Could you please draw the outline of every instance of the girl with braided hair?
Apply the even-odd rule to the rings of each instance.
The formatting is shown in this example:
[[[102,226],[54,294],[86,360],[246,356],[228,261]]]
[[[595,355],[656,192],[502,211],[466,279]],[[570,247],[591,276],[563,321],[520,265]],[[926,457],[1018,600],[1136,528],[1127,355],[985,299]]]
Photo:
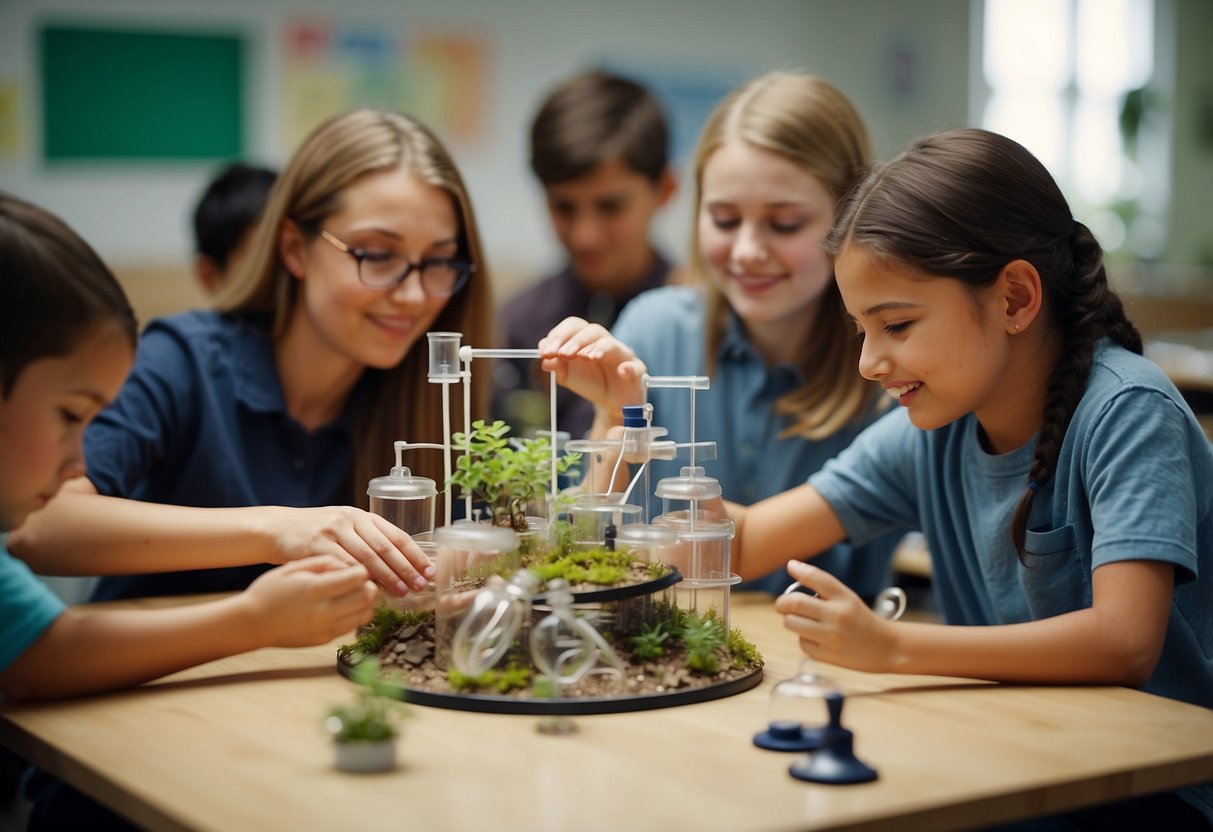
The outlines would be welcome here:
[[[867,671],[949,675],[1028,683],[1127,685],[1213,708],[1213,453],[1193,414],[1165,375],[1141,355],[1141,339],[1107,282],[1100,246],[1086,226],[1073,219],[1065,199],[1046,169],[1022,146],[1000,135],[966,128],[923,139],[899,157],[875,169],[849,194],[826,241],[845,306],[863,340],[859,373],[881,385],[901,406],[864,432],[804,485],[746,508],[727,506],[737,523],[738,571],[746,578],[786,561],[791,576],[817,594],[789,593],[775,603],[808,656]],[[936,596],[947,626],[878,619],[841,581],[799,559],[848,538],[858,545],[891,527],[921,528],[932,556]],[[1213,817],[1213,786],[1186,791],[1171,807],[1203,829]]]

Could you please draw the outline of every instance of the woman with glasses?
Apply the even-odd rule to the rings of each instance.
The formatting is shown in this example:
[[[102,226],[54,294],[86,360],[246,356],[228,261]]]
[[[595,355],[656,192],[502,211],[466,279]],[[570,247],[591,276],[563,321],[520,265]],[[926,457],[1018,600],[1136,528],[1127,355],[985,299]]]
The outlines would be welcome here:
[[[330,119],[307,137],[275,183],[246,260],[216,298],[216,311],[195,311],[150,322],[142,335],[134,368],[116,400],[90,426],[85,438],[86,476],[70,483],[9,540],[9,547],[41,574],[56,574],[60,555],[87,546],[95,555],[98,573],[122,575],[102,580],[93,598],[115,598],[241,589],[271,564],[327,552],[364,563],[383,589],[398,596],[425,586],[433,568],[409,536],[364,509],[366,482],[391,466],[393,440],[441,442],[441,390],[427,382],[426,331],[462,331],[469,342],[489,343],[489,286],[473,212],[462,179],[447,151],[430,131],[410,117],[362,109]],[[441,482],[441,457],[409,459],[414,470]],[[479,414],[485,391],[474,390],[472,407]]]

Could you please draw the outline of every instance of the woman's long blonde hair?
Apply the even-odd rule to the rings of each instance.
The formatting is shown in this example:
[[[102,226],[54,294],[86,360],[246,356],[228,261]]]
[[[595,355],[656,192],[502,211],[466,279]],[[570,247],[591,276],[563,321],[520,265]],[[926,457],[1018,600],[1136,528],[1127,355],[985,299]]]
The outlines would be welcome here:
[[[712,373],[731,309],[701,252],[698,225],[705,165],[722,144],[735,138],[788,159],[824,184],[838,204],[873,161],[866,127],[848,98],[821,78],[798,73],[775,72],[760,76],[729,95],[712,112],[699,139],[694,164],[694,207],[690,252],[690,281],[699,284],[707,296],[707,368]],[[814,320],[804,322],[810,329],[807,347],[797,364],[805,383],[777,400],[776,412],[789,417],[790,424],[780,435],[817,439],[829,436],[850,422],[860,419],[869,409],[880,391],[858,374],[860,345],[848,323],[837,286],[833,281],[823,293]]]
[[[492,344],[490,281],[472,208],[463,180],[445,147],[426,127],[407,115],[364,108],[333,117],[316,128],[300,146],[273,187],[244,264],[223,287],[214,304],[222,311],[271,314],[274,340],[281,338],[298,300],[298,282],[288,272],[278,252],[282,223],[292,221],[306,234],[315,234],[325,219],[339,210],[344,191],[360,177],[404,165],[422,181],[448,192],[459,216],[459,252],[477,266],[469,284],[449,300],[433,325],[434,330],[463,332],[465,344]],[[387,370],[366,369],[368,387],[355,406],[351,504],[367,507],[366,482],[385,473],[392,467],[394,441],[442,442],[442,392],[427,380],[428,358],[425,339],[418,339],[399,364]],[[436,453],[427,453],[408,462],[416,473],[431,477],[442,487],[441,461]],[[487,376],[481,374],[473,391],[472,413],[482,415],[486,394]],[[462,424],[462,403],[452,400],[452,424]]]

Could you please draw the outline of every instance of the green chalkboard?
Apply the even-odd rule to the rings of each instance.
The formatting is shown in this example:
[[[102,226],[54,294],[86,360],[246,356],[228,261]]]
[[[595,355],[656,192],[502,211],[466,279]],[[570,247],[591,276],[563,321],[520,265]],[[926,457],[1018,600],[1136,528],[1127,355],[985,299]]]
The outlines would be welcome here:
[[[44,157],[49,161],[62,160],[235,158],[242,155],[242,110],[243,50],[240,36],[45,25],[40,30],[43,136]]]

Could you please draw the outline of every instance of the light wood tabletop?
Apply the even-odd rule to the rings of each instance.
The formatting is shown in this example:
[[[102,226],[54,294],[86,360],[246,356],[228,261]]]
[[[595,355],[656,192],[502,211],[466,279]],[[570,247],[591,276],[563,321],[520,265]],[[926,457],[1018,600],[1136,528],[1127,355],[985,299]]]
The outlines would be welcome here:
[[[771,686],[798,671],[801,653],[764,596],[735,595],[731,618],[767,657],[765,680],[754,690],[711,702],[640,712],[574,717],[578,731],[565,737],[540,734],[534,716],[494,715],[414,706],[405,727],[399,768],[387,774],[355,775],[338,772],[321,722],[328,706],[352,699],[354,687],[335,672],[336,645],[301,650],[269,649],[212,663],[127,692],[50,704],[10,704],[0,709],[0,741],[152,830],[629,830],[959,829],[1045,814],[1213,779],[1213,711],[1122,688],[1006,686],[961,679],[867,674],[824,665],[819,669],[847,691],[843,723],[855,731],[855,753],[880,772],[873,784],[830,787],[793,780],[786,771],[796,756],[760,750],[750,740],[767,723]]]

